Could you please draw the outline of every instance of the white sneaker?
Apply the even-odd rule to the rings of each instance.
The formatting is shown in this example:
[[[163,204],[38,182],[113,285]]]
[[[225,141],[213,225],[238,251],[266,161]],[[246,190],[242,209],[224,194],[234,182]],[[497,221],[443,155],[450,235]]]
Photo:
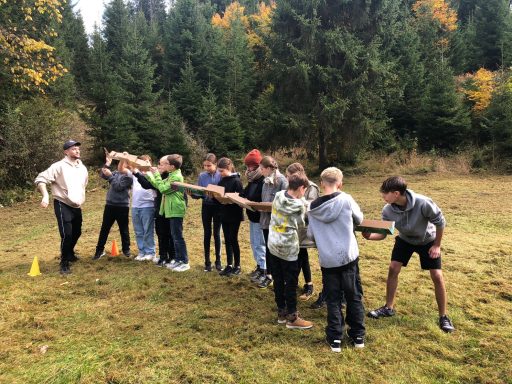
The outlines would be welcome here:
[[[134,258],[134,260],[139,261],[143,261],[145,256],[146,255],[140,254]]]
[[[152,255],[144,255],[143,257],[143,261],[152,261],[154,256]]]
[[[180,265],[179,265],[172,270],[175,272],[182,272],[186,271],[190,269],[190,265],[188,263],[184,263],[180,262]]]
[[[173,259],[174,260],[172,260],[168,263],[166,264],[166,268],[170,269],[171,270],[172,270],[180,264],[181,263],[177,261]]]
[[[156,264],[158,263],[160,259],[158,255],[157,257],[156,253],[154,256],[153,254],[153,259],[152,259],[155,264]]]

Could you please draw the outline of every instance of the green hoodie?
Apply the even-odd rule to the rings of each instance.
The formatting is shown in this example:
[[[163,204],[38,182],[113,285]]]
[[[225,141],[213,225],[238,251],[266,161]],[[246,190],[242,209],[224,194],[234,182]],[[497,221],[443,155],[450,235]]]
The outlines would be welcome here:
[[[281,191],[276,193],[273,203],[269,230],[268,247],[272,254],[282,259],[289,261],[293,261],[297,260],[299,251],[299,238],[298,231],[305,225],[304,220],[305,209],[304,200],[292,198],[286,196],[286,191]]]
[[[168,174],[170,175],[163,181],[160,174],[158,171],[154,173],[148,172],[145,176],[155,188],[162,193],[162,199],[159,214],[167,218],[182,218],[185,216],[186,208],[184,197],[182,192],[172,189],[172,182],[183,182],[184,179],[180,169],[178,169]]]

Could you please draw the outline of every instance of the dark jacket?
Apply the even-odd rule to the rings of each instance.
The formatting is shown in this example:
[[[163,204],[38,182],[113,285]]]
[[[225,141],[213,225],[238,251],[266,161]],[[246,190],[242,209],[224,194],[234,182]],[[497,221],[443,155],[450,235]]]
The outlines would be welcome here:
[[[220,204],[220,213],[221,221],[228,223],[243,221],[243,209],[236,204]],[[218,185],[225,187],[225,193],[243,192],[243,187],[240,178],[239,174],[232,174],[232,175],[225,177],[221,179]]]
[[[111,176],[105,176],[100,169],[100,176],[106,180],[110,183],[110,187],[107,193],[106,200],[106,205],[125,207],[129,207],[130,203],[130,193],[129,193],[133,183],[132,177],[117,171],[113,171]]]
[[[249,182],[240,195],[251,201],[258,202],[262,202],[262,189],[264,182],[264,176],[262,176],[258,179],[253,181],[254,182]],[[254,211],[246,210],[248,218],[252,222],[259,223],[260,219],[260,211]]]

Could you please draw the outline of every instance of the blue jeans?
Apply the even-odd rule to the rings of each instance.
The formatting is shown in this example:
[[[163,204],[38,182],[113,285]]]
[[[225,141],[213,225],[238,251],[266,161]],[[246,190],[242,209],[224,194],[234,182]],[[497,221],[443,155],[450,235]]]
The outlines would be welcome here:
[[[263,232],[259,223],[260,222],[253,222],[249,221],[250,233],[250,242],[252,250],[253,256],[258,266],[262,269],[266,269],[266,245],[264,237]]]
[[[186,244],[183,235],[183,218],[169,218],[170,225],[170,229],[172,238],[173,238],[175,250],[176,257],[176,261],[180,261],[184,263],[188,264],[188,257]]]
[[[132,208],[132,218],[135,235],[138,249],[139,249],[139,254],[148,255],[155,255],[154,226],[154,207],[148,207],[146,208]]]

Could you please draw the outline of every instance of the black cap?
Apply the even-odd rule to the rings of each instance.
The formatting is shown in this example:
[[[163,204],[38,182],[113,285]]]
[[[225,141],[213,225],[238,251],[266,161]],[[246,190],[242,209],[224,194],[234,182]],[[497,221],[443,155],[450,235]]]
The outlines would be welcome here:
[[[65,142],[63,146],[63,149],[66,150],[74,146],[80,146],[81,144],[82,143],[73,140],[69,140]]]

